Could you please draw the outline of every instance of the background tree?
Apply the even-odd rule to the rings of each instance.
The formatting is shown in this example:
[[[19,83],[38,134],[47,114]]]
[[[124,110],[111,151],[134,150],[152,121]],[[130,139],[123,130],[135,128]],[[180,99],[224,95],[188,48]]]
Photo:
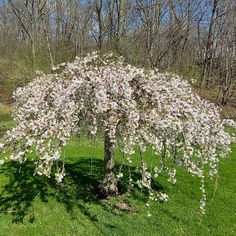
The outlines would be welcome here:
[[[20,25],[21,25],[23,30],[27,35],[30,41],[32,53],[32,60],[33,68],[35,68],[36,54],[36,49],[37,29],[37,25],[40,20],[41,20],[43,13],[44,7],[46,6],[47,2],[46,0],[33,0],[27,1],[29,0],[23,1],[24,0],[15,2],[12,0],[8,0],[9,3],[15,16],[16,16],[19,21]]]
[[[189,80],[193,79],[197,80],[196,87],[200,93],[221,104],[234,106],[235,98],[235,56],[234,52],[235,38],[235,1],[225,0],[148,0],[142,1],[118,0],[114,1],[108,0],[79,1],[71,0],[29,0],[25,1],[2,0],[0,6],[0,39],[1,43],[0,57],[1,77],[2,97],[8,98],[15,87],[25,84],[25,80],[30,80],[29,72],[33,74],[34,68],[47,72],[51,71],[51,65],[73,60],[77,55],[81,56],[95,49],[103,51],[114,51],[124,56],[129,63],[150,68],[157,68],[161,71],[172,71],[182,75]],[[12,68],[17,64],[17,77],[12,69],[5,71],[6,64]],[[18,84],[14,86],[13,80],[17,80]],[[7,62],[10,57],[11,62]]]

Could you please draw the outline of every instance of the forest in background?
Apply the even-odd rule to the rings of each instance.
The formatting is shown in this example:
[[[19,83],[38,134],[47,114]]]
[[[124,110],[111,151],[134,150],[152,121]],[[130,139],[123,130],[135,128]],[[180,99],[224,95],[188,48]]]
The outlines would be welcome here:
[[[147,68],[157,68],[161,71],[175,72],[181,75],[192,83],[201,96],[205,97],[222,106],[227,107],[227,113],[236,109],[236,1],[230,0],[90,0],[0,0],[0,102],[11,102],[11,94],[18,87],[24,85],[34,77],[35,70],[41,70],[45,72],[51,72],[52,67],[62,62],[71,61],[77,56],[82,56],[96,49],[103,52],[111,51],[123,56],[131,64]]]

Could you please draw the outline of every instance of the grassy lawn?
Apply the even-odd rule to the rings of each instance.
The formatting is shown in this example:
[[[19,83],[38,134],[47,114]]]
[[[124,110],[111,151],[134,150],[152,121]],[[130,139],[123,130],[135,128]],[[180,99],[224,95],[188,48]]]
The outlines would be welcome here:
[[[0,102],[0,139],[1,137],[7,129],[8,129],[14,125],[14,121],[12,121],[10,114],[10,108],[8,106],[2,105]]]
[[[232,145],[233,151],[229,159],[221,161],[219,168],[219,176],[217,180],[207,182],[207,199],[206,214],[203,218],[199,214],[199,201],[201,194],[199,188],[200,184],[198,178],[190,177],[184,170],[179,169],[177,173],[177,183],[172,185],[166,181],[164,176],[159,176],[154,185],[154,189],[161,189],[169,195],[169,201],[165,203],[156,202],[151,205],[152,217],[147,217],[147,212],[145,205],[147,196],[135,186],[131,195],[125,194],[106,200],[98,200],[93,193],[93,189],[97,186],[102,178],[103,162],[103,156],[102,141],[97,141],[93,147],[88,140],[82,138],[78,144],[78,139],[74,139],[65,149],[66,160],[66,175],[62,185],[57,185],[53,179],[37,176],[33,176],[34,170],[32,163],[26,163],[19,168],[19,164],[13,163],[6,163],[0,170],[0,235],[31,235],[101,235],[215,235],[236,235],[236,145]],[[0,131],[4,132],[9,127],[14,124],[9,119],[8,113],[0,110]],[[134,209],[130,212],[122,211],[116,207],[117,203],[125,202]],[[134,155],[131,169],[132,175],[136,178],[134,169],[139,161],[138,157]],[[124,190],[127,186],[127,182],[123,181],[119,184]],[[121,160],[117,152],[117,170]],[[128,163],[125,163],[124,169],[128,172]],[[151,159],[151,154],[147,152],[147,158]]]

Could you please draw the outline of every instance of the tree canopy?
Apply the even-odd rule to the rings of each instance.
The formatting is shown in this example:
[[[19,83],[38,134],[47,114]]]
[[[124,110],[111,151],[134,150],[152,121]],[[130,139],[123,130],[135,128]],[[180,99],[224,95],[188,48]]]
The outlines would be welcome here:
[[[183,166],[192,175],[196,175],[201,178],[202,188],[201,208],[204,213],[205,198],[204,177],[216,175],[219,159],[227,156],[230,151],[229,144],[234,140],[224,129],[225,124],[235,125],[233,121],[227,120],[221,120],[219,110],[214,104],[200,98],[192,89],[189,83],[177,75],[168,73],[161,73],[156,70],[146,70],[142,68],[138,68],[126,63],[122,57],[117,57],[110,53],[102,55],[94,52],[83,58],[76,57],[75,62],[58,65],[52,74],[44,74],[39,71],[36,78],[25,87],[18,88],[14,94],[15,104],[13,111],[13,116],[17,123],[16,127],[6,133],[0,146],[0,150],[5,153],[1,161],[10,160],[23,162],[30,158],[35,164],[35,172],[40,175],[52,176],[51,171],[54,164],[58,167],[55,175],[56,181],[61,182],[66,172],[63,164],[57,161],[62,157],[62,147],[65,146],[75,131],[75,127],[80,127],[81,122],[86,122],[90,133],[96,137],[98,130],[104,131],[109,139],[109,148],[114,147],[120,149],[128,161],[132,162],[132,155],[138,150],[141,156],[147,148],[151,148],[160,164],[151,170],[143,158],[139,170],[141,177],[137,184],[142,188],[147,188],[149,192],[149,200],[155,200],[160,199],[165,201],[169,197],[164,193],[154,193],[151,185],[153,177],[157,177],[159,173],[164,172],[168,173],[168,180],[174,184],[176,180],[176,166]],[[122,169],[117,176],[111,176],[117,181],[123,179]]]

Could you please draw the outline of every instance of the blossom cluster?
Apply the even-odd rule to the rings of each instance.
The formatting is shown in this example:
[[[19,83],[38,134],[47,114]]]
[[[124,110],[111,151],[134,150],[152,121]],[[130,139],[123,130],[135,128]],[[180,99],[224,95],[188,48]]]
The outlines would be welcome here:
[[[147,164],[143,161],[140,171],[142,178],[137,184],[151,190],[152,177],[164,172],[168,173],[168,181],[176,183],[176,169],[172,167],[182,165],[192,175],[196,175],[203,179],[207,175],[216,175],[219,159],[227,156],[230,151],[229,144],[234,140],[224,129],[224,125],[235,124],[231,121],[222,121],[219,114],[219,109],[213,104],[200,98],[192,89],[189,83],[177,75],[168,73],[161,73],[156,70],[147,70],[127,64],[122,57],[116,57],[112,54],[99,55],[99,53],[94,52],[83,58],[76,58],[74,62],[56,66],[52,74],[38,73],[36,78],[25,87],[19,88],[14,94],[15,104],[13,112],[13,116],[17,123],[16,127],[6,133],[3,142],[0,146],[0,151],[5,152],[5,159],[16,160],[22,162],[29,158],[35,162],[36,174],[50,176],[53,164],[61,158],[62,147],[66,145],[72,135],[75,127],[80,125],[81,121],[86,121],[92,135],[96,135],[101,125],[108,134],[111,142],[115,143],[119,140],[121,151],[129,157],[134,154],[137,146],[144,152],[147,147],[153,149],[156,157],[160,159],[160,166],[156,167],[154,172],[148,171]],[[64,176],[64,166],[59,167],[55,177],[60,183]],[[163,193],[158,193],[161,200],[166,201],[169,197]],[[209,166],[207,173],[205,166]]]

